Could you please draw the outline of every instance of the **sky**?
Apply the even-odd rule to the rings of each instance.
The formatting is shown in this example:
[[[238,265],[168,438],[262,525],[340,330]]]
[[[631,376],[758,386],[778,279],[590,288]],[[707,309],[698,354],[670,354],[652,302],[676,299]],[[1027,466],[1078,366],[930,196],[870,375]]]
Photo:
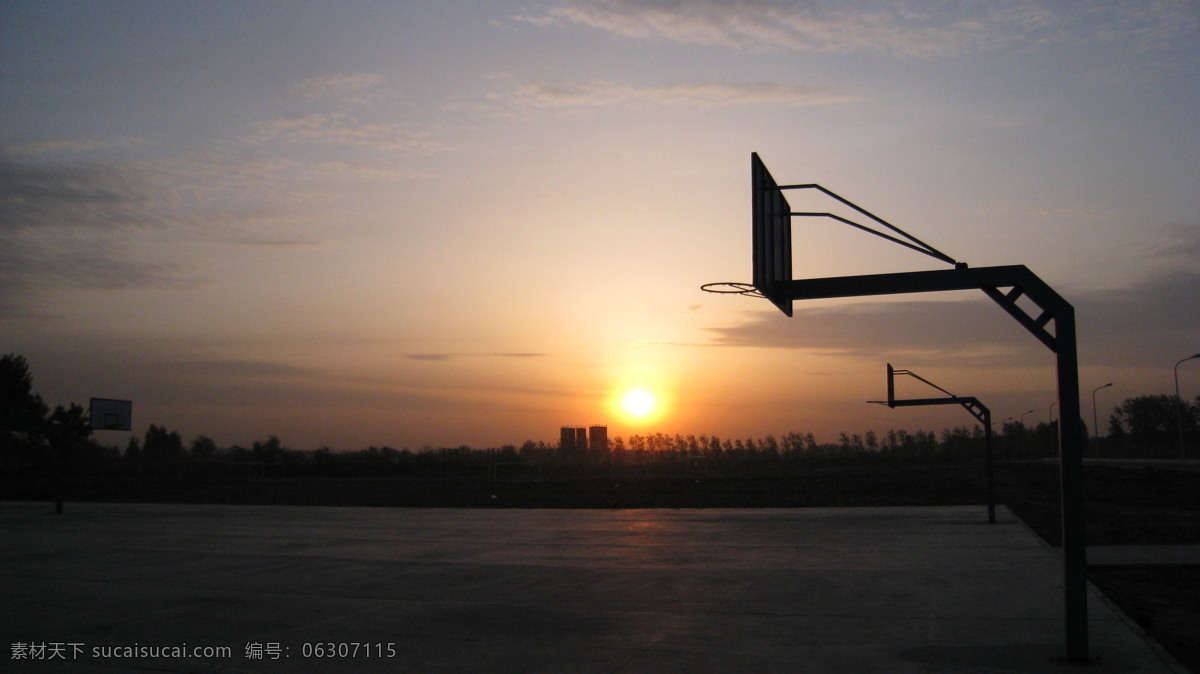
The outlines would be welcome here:
[[[557,438],[560,426],[608,425],[610,437],[657,432],[744,438],[800,432],[833,442],[839,433],[972,426],[975,421],[957,406],[895,409],[865,403],[885,397],[885,363],[910,370],[954,393],[979,397],[997,421],[1046,422],[1057,414],[1053,354],[979,291],[800,302],[789,319],[764,299],[703,293],[705,282],[751,281],[750,154],[757,151],[780,184],[819,183],[972,267],[1024,264],[1074,305],[1078,322],[1081,406],[1090,425],[1093,396],[1102,418],[1126,397],[1174,392],[1174,363],[1200,351],[1200,6],[1195,0],[882,2],[551,0],[540,2],[9,2],[0,6],[0,347],[29,360],[36,391],[52,405],[104,397],[133,401],[134,436],[152,424],[229,446],[277,436],[290,448],[497,446]],[[827,219],[795,219],[793,277],[807,278],[946,268],[945,264]],[[652,393],[658,404],[642,419],[623,412],[617,401],[636,388]],[[788,192],[793,209],[850,213],[821,195]],[[1178,367],[1181,394],[1200,396],[1200,359]],[[896,392],[903,398],[935,394],[912,379]],[[103,432],[98,440],[122,445],[129,434]]]

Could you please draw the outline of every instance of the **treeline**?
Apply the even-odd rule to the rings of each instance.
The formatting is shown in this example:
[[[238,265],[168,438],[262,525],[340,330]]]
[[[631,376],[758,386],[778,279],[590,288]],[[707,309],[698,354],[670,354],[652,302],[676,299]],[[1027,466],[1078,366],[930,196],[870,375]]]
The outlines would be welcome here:
[[[290,449],[274,434],[249,446],[221,446],[209,436],[199,435],[186,444],[179,433],[154,423],[141,438],[132,438],[123,449],[101,445],[93,438],[85,410],[76,403],[51,409],[32,391],[32,377],[24,358],[12,354],[0,357],[0,471],[9,475],[63,470],[79,474],[157,474],[228,475],[254,477],[322,475],[337,476],[402,476],[452,480],[469,474],[489,479],[627,474],[686,476],[768,474],[838,465],[907,464],[982,460],[986,452],[985,434],[980,426],[952,428],[940,432],[893,430],[885,432],[841,433],[835,442],[819,442],[812,433],[792,432],[779,436],[735,438],[714,435],[653,433],[611,438],[605,448],[579,449],[534,440],[492,448],[395,448],[384,446],[351,451]],[[1128,398],[1109,415],[1105,437],[1092,437],[1085,451],[1091,457],[1179,458],[1181,445],[1189,457],[1199,458],[1200,398],[1190,404],[1169,395]],[[992,450],[997,460],[1045,458],[1057,455],[1057,422],[1039,424],[1031,429],[1007,419],[993,436]]]
[[[885,434],[841,434],[837,443],[819,443],[812,433],[791,432],[780,437],[726,438],[714,435],[672,435],[656,433],[611,438],[607,448],[579,450],[532,440],[491,449],[473,447],[400,449],[385,446],[349,451],[290,449],[275,435],[247,446],[220,447],[213,439],[200,435],[185,445],[180,433],[152,424],[141,438],[132,438],[123,450],[83,439],[62,448],[61,462],[69,471],[96,474],[177,474],[258,477],[327,475],[332,476],[390,476],[447,479],[476,474],[493,478],[607,475],[616,473],[667,476],[742,475],[841,465],[904,464],[983,460],[983,430],[960,427],[941,432],[890,430]],[[7,454],[6,470],[43,472],[51,456],[49,450]]]

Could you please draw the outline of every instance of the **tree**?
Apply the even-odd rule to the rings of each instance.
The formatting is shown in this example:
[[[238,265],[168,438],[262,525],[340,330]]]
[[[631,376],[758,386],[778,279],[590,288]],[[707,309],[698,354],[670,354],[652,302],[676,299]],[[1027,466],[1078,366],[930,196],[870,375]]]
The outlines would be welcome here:
[[[0,431],[23,433],[37,433],[41,428],[48,409],[40,397],[32,392],[32,376],[27,361],[21,356],[14,354],[7,354],[0,358]]]
[[[216,454],[218,449],[214,440],[207,436],[202,435],[195,437],[191,444],[190,453],[193,458],[205,460],[213,458]]]
[[[173,461],[183,457],[184,451],[182,439],[178,432],[170,432],[166,428],[155,425],[151,425],[145,433],[142,449],[142,454],[147,460],[158,462]]]
[[[46,420],[45,431],[52,448],[59,453],[59,458],[73,458],[87,446],[92,432],[90,421],[84,408],[78,404],[72,403],[67,408],[58,405]]]
[[[255,441],[252,446],[252,450],[255,460],[265,463],[280,463],[284,454],[284,450],[278,437],[272,435],[264,442]],[[371,448],[375,454],[379,453],[379,449]]]
[[[1194,433],[1197,423],[1197,406],[1179,402],[1175,396],[1164,395],[1160,394],[1139,396],[1125,400],[1114,412],[1110,419],[1110,428],[1119,427],[1124,431],[1129,443],[1143,449],[1153,449],[1171,447],[1177,442],[1178,425],[1182,413],[1182,427],[1185,434],[1189,435]]]
[[[778,458],[780,454],[779,444],[773,435],[767,435],[760,443],[760,451],[769,458],[772,459]]]
[[[27,361],[20,355],[8,354],[0,357],[0,461],[6,466],[11,466],[23,471],[29,464],[36,464],[43,448],[44,420],[47,409],[40,396],[33,393],[32,378]]]

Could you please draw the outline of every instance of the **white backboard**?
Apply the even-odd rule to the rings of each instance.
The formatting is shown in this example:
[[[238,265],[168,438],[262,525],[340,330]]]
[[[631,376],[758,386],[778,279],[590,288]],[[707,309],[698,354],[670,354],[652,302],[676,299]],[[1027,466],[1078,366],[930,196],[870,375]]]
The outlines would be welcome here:
[[[91,398],[90,405],[90,417],[92,430],[111,430],[130,431],[132,427],[132,401],[98,398]]]

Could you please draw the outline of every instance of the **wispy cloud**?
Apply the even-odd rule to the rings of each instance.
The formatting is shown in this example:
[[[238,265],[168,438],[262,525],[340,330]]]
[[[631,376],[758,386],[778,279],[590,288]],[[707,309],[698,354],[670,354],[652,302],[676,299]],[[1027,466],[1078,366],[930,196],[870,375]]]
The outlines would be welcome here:
[[[112,229],[149,224],[152,220],[147,211],[148,198],[133,185],[133,178],[122,170],[113,167],[28,164],[0,160],[0,224],[4,233],[49,227]]]
[[[342,73],[306,79],[296,83],[291,89],[292,94],[309,99],[334,98],[341,98],[362,93],[376,88],[382,85],[386,79],[381,75],[374,73]]]
[[[547,18],[559,24],[580,25],[634,39],[657,39],[681,43],[755,51],[874,52],[914,57],[947,56],[987,48],[1018,27],[1025,32],[1044,31],[1053,20],[1049,13],[1029,3],[968,3],[928,5],[861,3],[797,3],[772,0],[729,1],[703,0],[692,2],[639,2],[635,0],[573,0],[548,8],[544,14],[523,16],[516,19],[544,26]]]
[[[1156,51],[1169,49],[1179,44],[1194,41],[1196,32],[1200,30],[1200,4],[1192,0],[1153,0],[1139,3],[1118,2],[1092,2],[1091,12],[1098,20],[1097,34],[1101,39],[1127,41],[1140,51]]]
[[[534,352],[499,352],[495,353],[425,353],[409,354],[405,357],[412,360],[427,361],[448,361],[452,359],[463,357],[485,357],[525,359],[530,358],[539,358],[547,356],[547,354]]]
[[[919,58],[948,57],[1016,44],[1032,45],[1074,39],[1122,37],[1137,40],[1141,48],[1160,47],[1176,43],[1195,29],[1198,5],[1192,0],[1162,0],[1150,3],[1084,2],[1085,11],[1029,0],[1002,0],[998,2],[789,2],[782,0],[705,0],[653,2],[634,0],[566,0],[539,12],[514,16],[511,20],[543,28],[567,25],[583,26],[632,39],[656,40],[751,51],[787,51],[849,53],[876,53]]]
[[[1187,269],[1200,270],[1200,223],[1181,224],[1168,228],[1167,235],[1170,241],[1161,245],[1154,250],[1154,254],[1157,258],[1178,264]]]
[[[643,104],[647,105],[693,107],[717,107],[747,105],[781,105],[794,107],[838,103],[857,100],[856,96],[825,85],[758,82],[740,84],[716,82],[698,82],[640,86],[602,81],[575,83],[532,82],[518,87],[511,99],[518,105],[541,108],[592,107],[605,107]]]
[[[257,239],[243,238],[234,240],[233,243],[243,246],[262,248],[282,249],[297,248],[304,248],[315,247],[323,244],[319,241],[310,240],[304,239],[271,239],[261,238]]]
[[[252,140],[259,142],[279,141],[289,143],[314,143],[366,148],[389,152],[402,151],[430,154],[450,149],[447,144],[436,139],[431,132],[408,125],[387,123],[371,123],[345,112],[319,113],[315,112],[303,115],[279,117],[255,126]]]
[[[125,254],[119,246],[99,240],[66,236],[43,237],[17,237],[0,234],[0,318],[41,319],[54,318],[54,313],[43,308],[40,299],[45,291],[60,288],[99,290],[182,287],[197,284],[200,280],[189,276],[187,270],[172,264],[134,259]]]
[[[144,139],[126,136],[113,138],[59,138],[6,146],[3,152],[12,156],[24,158],[51,155],[76,154],[92,152],[101,150],[128,149],[146,144]]]
[[[1021,328],[1014,323],[1009,330],[1004,328],[1006,317],[985,298],[980,301],[952,302],[925,301],[873,302],[849,305],[799,307],[793,320],[784,320],[775,313],[755,314],[753,319],[739,324],[709,329],[715,337],[710,345],[811,350],[831,355],[862,357],[891,353],[905,353],[913,357],[960,360],[1009,362],[1030,351],[1019,339]]]
[[[1177,269],[1121,288],[1087,293],[1075,302],[1081,342],[1089,343],[1088,355],[1094,364],[1119,366],[1136,365],[1160,366],[1177,349],[1194,349],[1200,330],[1200,314],[1195,309],[1200,306],[1200,265],[1187,269]],[[1193,265],[1199,260],[1192,258]]]
[[[49,316],[47,312],[37,309],[40,293],[51,288],[112,289],[182,286],[198,282],[183,269],[167,262],[139,259],[126,254],[123,243],[130,231],[161,231],[171,222],[152,197],[150,188],[132,171],[109,166],[87,166],[28,164],[0,161],[0,316],[29,318]]]
[[[291,377],[313,374],[311,370],[293,365],[270,361],[217,359],[215,360],[199,360],[167,361],[155,363],[154,367],[161,373],[177,376],[220,378]]]

